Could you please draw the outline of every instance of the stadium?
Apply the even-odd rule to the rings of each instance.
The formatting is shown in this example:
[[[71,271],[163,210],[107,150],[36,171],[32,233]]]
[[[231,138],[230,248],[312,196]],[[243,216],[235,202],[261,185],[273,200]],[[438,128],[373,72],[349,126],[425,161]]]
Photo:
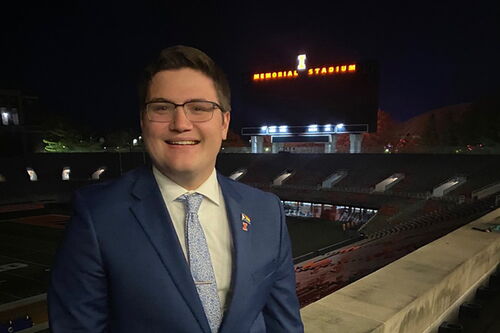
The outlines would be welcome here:
[[[367,154],[362,151],[363,134],[376,132],[378,104],[378,67],[372,62],[318,64],[308,68],[302,54],[297,68],[265,69],[258,73],[248,73],[246,95],[242,97],[249,110],[263,110],[268,121],[243,128],[241,134],[249,137],[251,153],[222,153],[218,156],[217,171],[235,180],[277,194],[283,202],[292,244],[298,294],[306,327],[311,332],[329,332],[332,327],[341,332],[409,332],[434,331],[458,321],[486,332],[495,320],[493,314],[499,306],[500,240],[498,233],[500,218],[500,155],[434,154]],[[111,180],[134,168],[151,163],[145,152],[109,153],[42,153],[0,158],[0,332],[48,332],[45,296],[53,257],[71,214],[71,197],[74,190],[82,186]],[[310,142],[323,146],[321,153],[292,153],[283,151],[284,146]],[[351,153],[338,153],[336,147],[338,135],[349,135]],[[272,150],[266,154],[264,146],[266,140],[272,144]],[[481,304],[482,311],[475,311],[471,304]]]

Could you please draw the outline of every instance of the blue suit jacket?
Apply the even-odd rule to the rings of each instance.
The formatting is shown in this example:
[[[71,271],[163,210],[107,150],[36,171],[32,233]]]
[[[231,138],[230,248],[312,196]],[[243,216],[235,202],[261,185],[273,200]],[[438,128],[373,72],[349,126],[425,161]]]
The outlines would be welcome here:
[[[86,332],[90,333],[111,332],[126,333],[211,332],[179,242],[151,168],[144,167],[132,171],[117,180],[80,189],[75,193],[73,217],[67,226],[64,239],[57,253],[53,267],[48,295],[48,305],[50,324],[53,333]],[[220,332],[303,332],[295,286],[290,244],[282,207],[278,197],[217,175],[224,197],[233,240],[233,269],[229,305],[220,328]],[[247,231],[243,231],[241,212],[252,218]]]

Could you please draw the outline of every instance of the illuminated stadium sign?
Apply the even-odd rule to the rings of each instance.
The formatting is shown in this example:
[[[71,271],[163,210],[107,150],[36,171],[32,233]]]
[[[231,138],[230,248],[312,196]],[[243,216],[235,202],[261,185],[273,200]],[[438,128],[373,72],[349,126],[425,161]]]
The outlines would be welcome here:
[[[305,59],[306,61],[306,55],[304,54],[298,56],[298,63],[299,61],[297,68],[299,70],[305,70],[306,68]]]
[[[283,71],[273,72],[254,74],[253,76],[253,80],[255,81],[273,79],[289,78],[298,77],[299,75],[297,71],[298,70],[290,70],[288,71]]]
[[[338,73],[355,72],[356,70],[356,66],[355,64],[352,64],[348,65],[343,65],[339,66],[339,65],[335,66],[323,67],[310,68],[308,71],[308,75],[312,76],[313,75],[317,75],[334,74]]]
[[[297,70],[283,70],[270,72],[258,73],[253,73],[253,81],[259,81],[281,79],[286,79],[299,77],[299,71],[307,69],[305,61],[307,56],[303,54],[297,57],[298,61]],[[347,64],[345,65],[332,65],[317,67],[310,68],[306,71],[308,76],[320,76],[338,74],[352,73],[356,72],[356,64]]]
[[[316,61],[311,55],[301,54],[290,59],[285,53],[282,58],[273,60],[265,67],[256,67],[253,63],[249,67],[254,69],[242,73],[244,78],[237,100],[238,107],[245,123],[256,127],[242,135],[268,135],[273,137],[286,134],[291,131],[295,131],[307,124],[318,124],[317,131],[312,127],[306,130],[305,134],[320,133],[324,135],[334,135],[342,133],[359,133],[374,132],[377,127],[377,119],[379,83],[378,62],[365,59],[336,59],[326,54],[319,55]],[[346,124],[344,131],[334,130],[335,124]],[[264,125],[268,125],[269,133],[265,134],[259,128]]]

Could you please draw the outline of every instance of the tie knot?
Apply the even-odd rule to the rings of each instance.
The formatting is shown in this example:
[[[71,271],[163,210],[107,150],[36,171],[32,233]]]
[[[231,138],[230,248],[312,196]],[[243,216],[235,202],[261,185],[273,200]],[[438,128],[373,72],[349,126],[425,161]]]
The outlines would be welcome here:
[[[185,194],[178,197],[178,200],[184,202],[186,213],[197,213],[202,201],[203,197],[203,195],[198,193],[192,193],[190,194]]]

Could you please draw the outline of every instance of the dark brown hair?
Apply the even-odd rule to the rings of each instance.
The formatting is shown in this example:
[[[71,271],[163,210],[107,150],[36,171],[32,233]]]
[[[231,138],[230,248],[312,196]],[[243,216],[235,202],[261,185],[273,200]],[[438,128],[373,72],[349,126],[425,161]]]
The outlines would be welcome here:
[[[146,67],[143,73],[142,78],[139,84],[139,100],[142,111],[152,78],[160,71],[186,68],[190,68],[198,71],[204,74],[208,77],[213,80],[219,101],[223,111],[231,111],[230,96],[230,88],[228,82],[224,73],[207,54],[198,49],[191,47],[181,45],[177,45],[162,50],[157,59]]]

